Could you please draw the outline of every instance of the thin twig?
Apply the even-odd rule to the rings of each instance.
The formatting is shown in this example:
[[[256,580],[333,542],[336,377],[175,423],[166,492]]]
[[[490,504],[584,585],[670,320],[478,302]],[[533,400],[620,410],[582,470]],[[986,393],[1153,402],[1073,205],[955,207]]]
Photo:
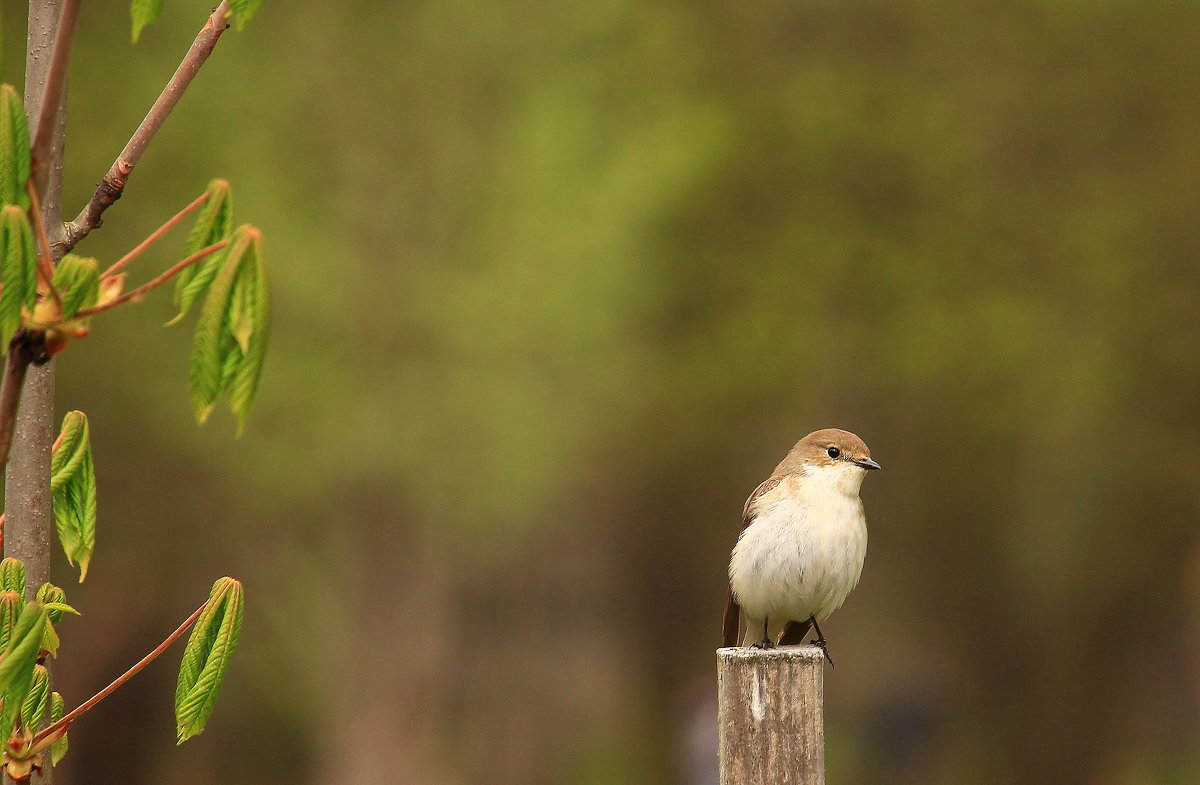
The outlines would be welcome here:
[[[60,103],[68,69],[74,31],[80,4],[79,0],[64,0],[59,19],[39,113],[33,133],[32,156],[32,168],[33,178],[38,181],[38,191],[43,190],[45,178],[38,175],[43,171],[53,137],[54,118]]]
[[[49,240],[47,234],[37,189],[32,179],[26,183],[26,189],[31,201],[31,208],[30,213],[37,237],[39,248],[37,259],[38,271],[55,303],[61,306],[61,298],[53,285],[54,269]]]
[[[12,442],[24,382],[28,368],[34,357],[28,345],[28,334],[22,329],[10,343],[4,371],[2,386],[0,386],[0,468],[6,466]]]
[[[100,275],[102,280],[115,274],[125,267],[153,243],[189,214],[205,203],[209,196],[207,191],[170,219],[128,253]]]
[[[65,224],[66,236],[65,245],[67,250],[74,247],[83,237],[102,224],[102,213],[121,196],[128,178],[144,152],[213,50],[219,38],[228,26],[229,0],[223,0],[213,11],[168,83],[121,153],[105,175],[87,205],[74,220]]]
[[[160,655],[176,640],[193,625],[208,605],[207,600],[157,647],[109,685],[56,722],[46,727],[34,736],[32,744],[36,745],[41,740],[67,726],[74,720],[94,706],[126,682]]]
[[[141,296],[165,282],[176,275],[189,266],[214,253],[223,249],[230,243],[227,239],[201,249],[201,250],[179,262],[149,282],[109,302],[77,311],[75,317],[85,317],[108,310]]]

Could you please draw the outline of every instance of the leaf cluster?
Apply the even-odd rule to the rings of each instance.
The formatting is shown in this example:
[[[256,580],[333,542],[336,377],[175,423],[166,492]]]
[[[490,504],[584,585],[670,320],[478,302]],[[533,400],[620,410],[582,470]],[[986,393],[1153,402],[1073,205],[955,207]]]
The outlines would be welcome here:
[[[65,612],[78,613],[65,600],[65,591],[47,582],[39,588],[33,601],[24,600],[27,590],[24,566],[19,560],[7,558],[0,562],[0,732],[2,736],[5,771],[19,782],[42,767],[42,753],[49,748],[52,763],[57,763],[65,754],[67,747],[65,727],[35,742],[34,735],[49,713],[52,721],[63,716],[62,696],[50,690],[49,674],[42,662],[43,658],[56,655],[59,639],[55,628]]]
[[[192,352],[191,397],[199,421],[204,423],[216,401],[227,393],[241,431],[260,379],[269,328],[270,304],[261,232],[248,224],[234,229],[230,187],[224,180],[212,180],[205,193],[104,273],[97,260],[67,253],[55,265],[31,175],[35,167],[26,112],[15,88],[0,84],[0,354],[9,353],[6,386],[14,378],[17,394],[5,395],[4,431],[11,435],[26,365],[43,361],[89,331],[93,315],[132,300],[175,277],[176,322],[202,301]],[[206,603],[150,655],[114,683],[68,714],[61,696],[52,690],[44,658],[56,655],[61,641],[55,628],[70,608],[62,588],[46,583],[28,600],[24,564],[12,558],[0,561],[0,736],[5,774],[20,782],[42,769],[44,751],[56,764],[67,751],[66,729],[72,721],[147,664],[195,623],[181,666],[176,697],[177,736],[179,743],[203,731],[214,705],[243,621],[242,585],[231,577],[217,580]],[[79,567],[81,581],[85,580],[95,544],[97,493],[87,417],[80,411],[68,412],[53,448],[49,478],[56,531],[69,562]],[[202,209],[186,243],[184,259],[140,288],[122,296],[125,274],[119,271],[177,222],[198,207]],[[222,0],[205,29],[232,21],[240,28],[259,8],[263,0]],[[161,14],[165,0],[130,0],[133,40]],[[69,34],[59,36],[51,63],[66,64],[60,46],[69,46]],[[58,96],[47,86],[44,106],[56,107]],[[78,9],[68,3],[62,18]],[[38,731],[49,713],[50,726]]]
[[[216,401],[227,392],[230,397],[230,407],[238,419],[240,433],[256,393],[264,361],[270,323],[270,301],[261,233],[252,226],[244,225],[237,229],[214,277],[197,323],[191,361],[190,387],[192,404],[199,424],[206,421]]]

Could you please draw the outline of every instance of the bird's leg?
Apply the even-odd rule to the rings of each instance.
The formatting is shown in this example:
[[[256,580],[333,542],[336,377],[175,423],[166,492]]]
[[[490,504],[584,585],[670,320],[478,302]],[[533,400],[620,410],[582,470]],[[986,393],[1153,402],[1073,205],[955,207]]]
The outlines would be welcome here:
[[[759,642],[752,645],[752,648],[763,649],[772,649],[775,645],[771,639],[768,632],[768,618],[764,616],[763,623],[763,633],[762,638]]]
[[[829,653],[826,640],[814,615],[809,620],[812,624],[818,637],[810,642],[819,647],[830,665],[834,668],[834,663]]]

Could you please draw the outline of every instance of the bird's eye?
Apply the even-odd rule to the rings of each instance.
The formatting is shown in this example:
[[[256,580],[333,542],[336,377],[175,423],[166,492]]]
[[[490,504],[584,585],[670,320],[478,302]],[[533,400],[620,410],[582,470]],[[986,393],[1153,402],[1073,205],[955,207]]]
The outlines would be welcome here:
[[[829,447],[826,452],[830,459],[835,459],[839,458],[840,454],[840,450],[836,447]]]

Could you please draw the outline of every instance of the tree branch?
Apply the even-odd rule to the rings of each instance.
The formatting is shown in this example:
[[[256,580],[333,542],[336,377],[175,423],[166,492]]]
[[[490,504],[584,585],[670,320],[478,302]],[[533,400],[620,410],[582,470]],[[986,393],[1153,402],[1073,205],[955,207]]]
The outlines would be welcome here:
[[[184,269],[210,255],[225,248],[229,244],[229,240],[223,240],[199,251],[179,262],[149,282],[109,302],[77,311],[75,317],[87,317],[110,309],[137,298],[162,284],[179,273]]]
[[[51,256],[52,252],[47,234],[40,201],[35,181],[31,178],[26,185],[26,189],[31,201],[30,213],[37,237],[39,249],[37,257],[37,265],[38,271],[49,293],[57,305],[61,306],[61,297],[53,285],[54,271],[54,261]]]
[[[194,624],[208,604],[207,600],[187,619],[157,647],[136,664],[102,690],[66,715],[60,720],[50,725],[35,735],[32,743],[36,745],[40,741],[65,727],[121,686],[165,651],[176,640]]]
[[[6,465],[12,443],[23,386],[28,368],[34,357],[28,346],[27,335],[22,329],[11,341],[5,365],[2,387],[0,385],[0,470]]]
[[[79,0],[64,0],[60,15],[44,88],[40,110],[33,129],[32,160],[32,178],[38,193],[43,193],[46,182],[46,171],[45,164],[52,145],[55,114],[59,107],[67,76],[74,31],[79,9]]]
[[[108,278],[117,273],[132,261],[154,242],[185,217],[207,201],[208,195],[207,191],[170,219],[128,253],[101,274],[102,279]]]
[[[89,202],[75,219],[65,224],[65,250],[70,250],[91,231],[101,225],[103,212],[121,197],[127,181],[138,161],[213,50],[219,38],[229,25],[229,0],[222,0],[212,13],[168,83],[121,153],[100,182]]]

